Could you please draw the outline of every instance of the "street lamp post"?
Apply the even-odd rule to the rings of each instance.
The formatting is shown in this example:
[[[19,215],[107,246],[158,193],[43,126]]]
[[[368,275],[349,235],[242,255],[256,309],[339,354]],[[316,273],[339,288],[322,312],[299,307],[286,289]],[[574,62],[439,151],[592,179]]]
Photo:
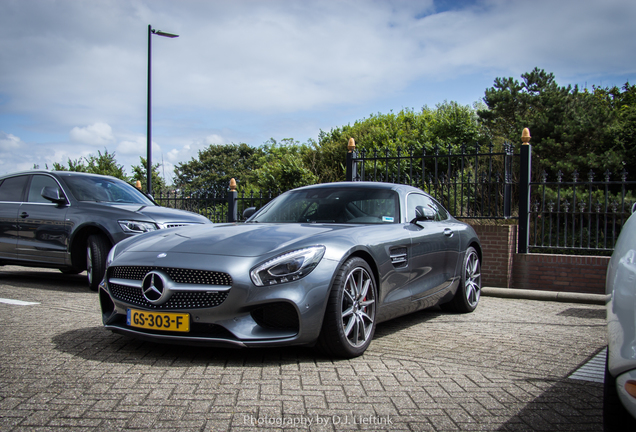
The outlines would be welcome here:
[[[151,25],[148,25],[148,55],[147,88],[147,193],[152,195],[152,156],[151,123],[151,37],[153,34],[171,38],[175,38],[179,35],[165,32],[158,30],[152,29]]]

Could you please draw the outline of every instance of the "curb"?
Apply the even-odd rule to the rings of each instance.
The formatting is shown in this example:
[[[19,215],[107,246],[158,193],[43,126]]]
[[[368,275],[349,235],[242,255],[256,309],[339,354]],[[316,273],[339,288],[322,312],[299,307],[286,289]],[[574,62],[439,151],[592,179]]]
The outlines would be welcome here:
[[[607,296],[600,294],[592,294],[548,291],[521,289],[507,288],[483,287],[481,291],[484,296],[504,298],[521,299],[578,303],[605,305],[607,300]]]

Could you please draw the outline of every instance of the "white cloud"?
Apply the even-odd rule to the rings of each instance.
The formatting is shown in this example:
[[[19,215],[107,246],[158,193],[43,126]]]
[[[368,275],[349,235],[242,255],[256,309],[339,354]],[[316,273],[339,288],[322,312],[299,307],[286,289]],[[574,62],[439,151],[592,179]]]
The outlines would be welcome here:
[[[5,151],[9,151],[17,149],[21,147],[21,139],[11,134],[8,134],[0,130],[0,152],[4,153]]]
[[[118,145],[115,150],[117,155],[142,155],[145,157],[147,150],[147,140],[145,136],[132,137],[134,138],[121,141]],[[153,151],[159,148],[153,141]]]
[[[113,135],[111,126],[105,123],[99,123],[99,122],[82,128],[80,127],[74,127],[70,132],[70,137],[72,141],[99,147],[105,146],[113,142],[115,138]]]
[[[173,166],[180,162],[187,162],[194,158],[198,157],[198,152],[206,148],[211,145],[221,145],[229,143],[228,140],[217,134],[211,134],[200,140],[195,140],[183,145],[179,148],[173,148],[165,154],[167,161],[164,160],[164,163],[169,163]]]
[[[259,146],[270,137],[316,138],[320,128],[339,127],[374,112],[421,106],[472,95],[461,103],[473,103],[498,76],[518,76],[537,66],[555,74],[559,84],[568,84],[568,80],[591,80],[611,75],[622,82],[600,84],[622,84],[636,73],[636,40],[633,36],[636,7],[634,0],[483,0],[453,2],[378,0],[306,1],[286,0],[250,1],[95,0],[90,2],[33,0],[0,3],[0,131],[0,157],[11,167],[57,162],[116,146],[117,162],[128,168],[146,154],[145,134],[147,107],[147,25],[181,35],[175,39],[152,36],[152,97],[153,161],[160,161],[163,147],[165,169],[197,156],[198,151],[208,145],[241,142]],[[18,144],[31,150],[12,153],[5,148],[16,144],[10,137],[22,137]]]
[[[25,152],[27,145],[19,137],[0,131],[0,174],[4,174],[27,169],[32,168],[33,164],[30,160],[27,163],[26,159],[22,158],[23,162],[19,162],[21,154]]]

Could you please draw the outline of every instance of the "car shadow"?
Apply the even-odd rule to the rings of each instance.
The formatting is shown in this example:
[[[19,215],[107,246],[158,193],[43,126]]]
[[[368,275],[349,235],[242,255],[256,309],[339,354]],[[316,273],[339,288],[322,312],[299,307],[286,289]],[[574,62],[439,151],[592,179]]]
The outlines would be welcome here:
[[[93,361],[142,364],[153,364],[159,362],[163,365],[169,364],[176,367],[183,366],[221,364],[228,366],[233,365],[239,367],[252,363],[260,365],[323,361],[348,361],[347,359],[333,358],[309,347],[248,348],[244,349],[227,347],[204,347],[144,341],[117,334],[98,326],[77,329],[62,333],[53,338],[55,348],[59,351]],[[379,339],[431,320],[443,314],[438,308],[432,308],[378,324],[374,339]]]
[[[562,430],[566,431],[593,430],[603,431],[602,409],[603,401],[603,384],[572,379],[564,378],[553,383],[539,396],[527,404],[497,429],[499,431],[526,430]],[[551,382],[543,380],[527,379],[523,383],[542,386]],[[559,425],[559,429],[555,429],[555,425]]]
[[[86,273],[84,272],[77,274],[65,274],[55,269],[39,269],[23,268],[9,265],[8,270],[0,266],[0,283],[22,288],[34,288],[52,291],[67,292],[75,292],[80,291],[89,292]]]
[[[56,350],[88,360],[108,363],[181,367],[220,365],[228,367],[244,367],[252,364],[261,366],[268,364],[288,364],[303,362],[313,362],[316,358],[316,352],[310,348],[302,347],[286,347],[245,349],[226,347],[211,347],[149,342],[113,333],[100,326],[77,329],[59,334],[52,339]]]
[[[545,388],[540,395],[528,403],[497,429],[499,431],[522,430],[555,430],[555,425],[559,425],[559,430],[577,431],[582,430],[603,430],[603,383],[571,378],[572,374],[586,364],[600,352],[600,350],[594,353],[559,379],[531,378],[519,379],[520,387],[526,388],[531,387]],[[581,310],[580,313],[586,313],[590,310]]]
[[[433,307],[410,313],[378,324],[375,331],[374,340],[382,338],[404,330],[411,327],[427,322],[436,318],[447,314],[447,312],[442,311],[438,305]]]

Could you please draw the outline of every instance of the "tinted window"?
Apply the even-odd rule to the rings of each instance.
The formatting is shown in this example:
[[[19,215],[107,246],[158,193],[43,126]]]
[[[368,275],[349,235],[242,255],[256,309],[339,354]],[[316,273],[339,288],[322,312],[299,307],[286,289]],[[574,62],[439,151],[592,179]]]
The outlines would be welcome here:
[[[51,187],[55,188],[59,190],[59,187],[56,181],[51,177],[43,175],[34,175],[31,181],[29,189],[27,201],[29,202],[48,203],[52,203],[41,195],[44,187]],[[61,190],[59,195],[62,195]]]
[[[29,176],[24,175],[5,179],[0,186],[0,201],[18,202],[22,202],[23,191],[26,185]]]
[[[155,205],[146,196],[132,186],[120,180],[103,177],[83,176],[78,175],[64,177],[64,180],[74,197],[79,201],[112,202],[142,204],[148,206]]]
[[[427,196],[415,193],[411,193],[413,194],[408,195],[407,204],[407,213],[409,222],[415,218],[415,208],[418,206],[429,208],[435,211],[435,221],[440,221],[448,219],[448,214],[446,210],[436,201]]]
[[[285,194],[273,201],[250,219],[250,221],[265,222],[338,223],[382,224],[387,223],[395,223],[399,222],[398,198],[396,192],[386,189],[352,188],[324,188],[295,191]]]

